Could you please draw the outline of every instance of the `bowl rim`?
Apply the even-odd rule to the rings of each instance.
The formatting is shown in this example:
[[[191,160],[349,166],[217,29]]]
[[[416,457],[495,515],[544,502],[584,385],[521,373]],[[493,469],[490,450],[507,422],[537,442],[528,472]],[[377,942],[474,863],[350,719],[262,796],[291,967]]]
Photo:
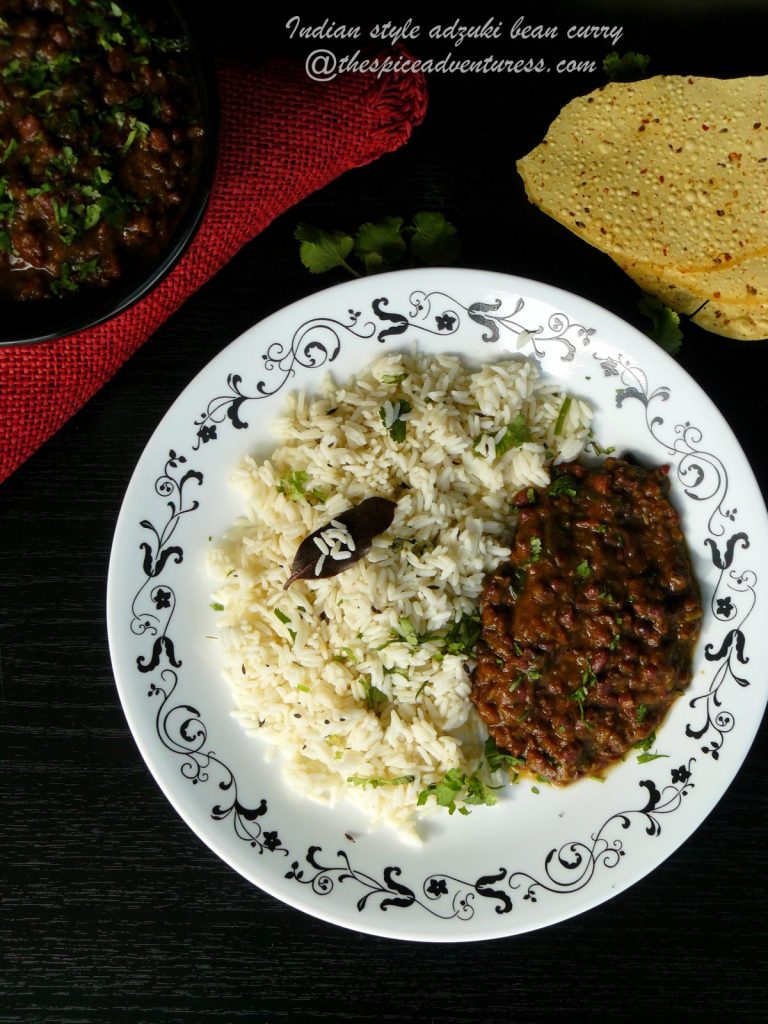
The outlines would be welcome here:
[[[176,0],[162,0],[188,42],[192,72],[200,99],[201,116],[205,129],[205,140],[200,165],[188,197],[185,209],[162,252],[145,266],[144,271],[125,280],[118,279],[113,288],[103,292],[85,292],[76,298],[85,300],[85,305],[69,310],[55,299],[28,305],[27,309],[61,311],[62,317],[48,327],[39,326],[26,333],[15,329],[14,336],[6,335],[0,315],[0,349],[62,340],[79,334],[112,320],[145,297],[169,275],[193,240],[206,212],[212,191],[217,165],[219,134],[219,96],[213,56],[200,25]],[[25,304],[0,300],[0,312],[14,310],[22,321]]]

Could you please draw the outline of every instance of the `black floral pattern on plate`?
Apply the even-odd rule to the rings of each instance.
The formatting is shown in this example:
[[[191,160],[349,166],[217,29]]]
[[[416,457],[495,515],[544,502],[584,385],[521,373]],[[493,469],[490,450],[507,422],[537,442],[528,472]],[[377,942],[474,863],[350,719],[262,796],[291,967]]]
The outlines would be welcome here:
[[[712,505],[702,544],[719,575],[710,600],[710,610],[715,622],[727,624],[720,643],[706,643],[704,656],[707,661],[719,663],[706,691],[689,699],[689,707],[697,712],[697,718],[687,724],[686,735],[696,741],[705,740],[699,749],[716,761],[719,757],[726,737],[735,727],[735,715],[723,707],[726,692],[731,683],[743,688],[750,685],[740,666],[748,664],[744,627],[755,606],[758,576],[754,569],[734,565],[750,547],[749,534],[735,527],[740,511],[730,503],[728,471],[722,461],[704,446],[704,430],[688,421],[669,426],[661,412],[670,395],[669,387],[650,388],[645,372],[624,356],[614,358],[593,353],[606,376],[617,376],[623,386],[616,391],[616,403],[619,408],[627,401],[639,401],[643,406],[647,430],[670,459],[684,494],[692,501]]]
[[[547,852],[539,875],[501,865],[471,880],[436,871],[419,880],[407,880],[401,867],[390,864],[378,877],[357,866],[343,849],[328,858],[320,845],[309,846],[302,860],[295,855],[284,877],[324,898],[342,886],[355,893],[357,911],[419,910],[444,920],[470,921],[479,905],[491,907],[498,916],[512,913],[517,901],[535,902],[544,895],[571,893],[587,887],[599,871],[615,869],[627,853],[621,836],[639,823],[650,838],[662,834],[661,818],[676,811],[693,788],[694,757],[670,770],[666,785],[646,778],[637,783],[648,795],[640,805],[611,815],[587,840],[575,839]],[[150,648],[136,659],[136,669],[148,682],[148,697],[158,702],[154,725],[161,746],[180,758],[180,773],[193,785],[214,785],[221,795],[209,806],[211,819],[229,823],[237,837],[258,851],[292,856],[280,835],[290,833],[290,824],[268,822],[269,804],[263,797],[250,807],[240,800],[235,772],[211,749],[202,711],[182,699],[182,661],[170,629],[176,606],[172,569],[183,561],[184,549],[175,536],[181,524],[199,509],[204,473],[186,467],[187,459],[172,449],[153,488],[168,509],[157,526],[149,516],[139,524],[150,536],[139,546],[142,581],[131,603],[131,632],[152,641]],[[526,303],[523,297],[462,303],[443,292],[412,291],[406,313],[394,310],[385,296],[371,300],[371,319],[351,307],[344,318],[319,317],[301,323],[287,343],[273,341],[262,356],[264,375],[250,391],[243,388],[243,374],[229,373],[226,391],[212,398],[193,424],[192,452],[220,438],[218,428],[228,420],[236,430],[248,427],[242,415],[245,404],[278,393],[298,368],[319,369],[335,361],[344,345],[375,338],[379,342],[421,332],[447,337],[472,327],[486,343],[495,343],[506,333],[537,357],[557,348],[563,361],[574,360],[577,342],[589,347],[595,330],[574,323],[562,312],[549,315],[546,326],[525,320]],[[644,372],[625,358],[593,354],[606,376],[618,376],[617,407],[632,399],[643,403],[647,430],[676,462],[675,471],[689,499],[714,503],[705,542],[721,575],[710,602],[713,616],[728,627],[719,645],[708,643],[704,657],[719,664],[708,691],[690,700],[690,706],[702,715],[698,723],[686,726],[686,736],[707,741],[700,750],[716,759],[735,718],[721,709],[722,693],[729,681],[749,685],[735,670],[746,662],[744,625],[755,604],[755,571],[733,567],[737,554],[749,547],[748,534],[730,529],[737,517],[737,509],[725,507],[728,477],[722,462],[701,447],[702,431],[688,423],[675,425],[671,435],[656,407],[670,399],[666,386],[651,391]]]
[[[488,343],[499,342],[503,334],[515,338],[521,347],[529,345],[538,357],[551,348],[561,349],[561,361],[573,361],[578,341],[584,348],[590,344],[594,330],[573,322],[562,312],[551,313],[545,326],[525,316],[526,300],[521,297],[462,303],[443,292],[413,291],[406,313],[390,307],[390,299],[384,296],[371,300],[369,319],[363,319],[362,311],[349,308],[345,317],[315,317],[301,323],[288,342],[273,341],[261,356],[264,373],[251,388],[245,388],[242,374],[234,373],[228,375],[224,392],[211,399],[195,421],[196,437],[193,450],[219,438],[217,427],[229,420],[235,429],[246,429],[250,423],[244,418],[246,404],[278,393],[299,369],[319,369],[335,362],[344,343],[376,338],[381,344],[395,337],[417,339],[420,334],[437,335],[447,338],[468,327]]]

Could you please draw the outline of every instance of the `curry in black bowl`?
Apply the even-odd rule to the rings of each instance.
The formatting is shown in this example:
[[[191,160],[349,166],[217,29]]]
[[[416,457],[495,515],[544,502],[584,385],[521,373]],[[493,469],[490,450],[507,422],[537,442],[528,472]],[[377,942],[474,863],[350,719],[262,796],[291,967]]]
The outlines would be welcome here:
[[[177,259],[202,215],[213,170],[213,86],[186,22],[173,4],[129,5],[113,0],[0,0],[0,340],[10,342],[58,336],[103,320],[144,294]]]

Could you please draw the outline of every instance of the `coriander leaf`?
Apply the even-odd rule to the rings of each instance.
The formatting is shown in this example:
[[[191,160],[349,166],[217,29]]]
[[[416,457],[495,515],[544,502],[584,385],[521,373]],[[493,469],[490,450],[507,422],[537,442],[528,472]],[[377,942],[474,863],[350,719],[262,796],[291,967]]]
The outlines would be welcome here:
[[[97,203],[86,205],[83,227],[86,231],[95,226],[99,222],[101,215],[101,208]]]
[[[475,805],[486,805],[491,806],[497,804],[497,799],[489,787],[475,773],[467,779],[466,785],[467,793],[464,799],[466,804]]]
[[[299,223],[293,235],[300,243],[300,258],[305,267],[312,273],[322,273],[339,266],[343,267],[354,276],[361,276],[347,263],[346,258],[354,247],[354,238],[342,231],[321,229],[305,223]]]
[[[633,749],[640,749],[646,751],[650,750],[656,741],[656,734],[654,730],[644,739],[633,744]]]
[[[281,623],[287,625],[287,631],[292,642],[295,641],[297,634],[296,630],[292,629],[290,625],[291,621],[290,617],[285,614],[279,609],[274,609],[274,613]]]
[[[398,443],[404,443],[406,435],[406,422],[408,414],[413,410],[410,403],[401,396],[397,396],[390,401],[387,401],[379,410],[380,419],[388,431],[392,440]]]
[[[577,565],[575,572],[577,577],[580,579],[585,580],[591,576],[593,571],[587,560],[585,559]]]
[[[641,723],[645,718],[647,714],[647,706],[641,703],[637,706],[636,713],[636,720]]]
[[[637,756],[637,762],[640,764],[648,763],[657,759],[666,758],[670,757],[668,755],[660,754],[655,752],[653,753],[644,753]]]
[[[415,260],[424,265],[431,266],[445,265],[453,263],[459,255],[461,247],[455,226],[446,220],[443,214],[436,212],[419,212],[413,218],[410,242],[410,251]]]
[[[381,383],[392,384],[396,384],[401,382],[409,376],[406,372],[401,374],[385,374],[380,379]]]
[[[309,473],[303,470],[299,470],[286,475],[278,482],[277,489],[287,498],[295,501],[304,496],[305,491],[304,486],[309,478]]]
[[[530,543],[530,548],[531,562],[534,563],[539,561],[542,551],[542,543],[541,538],[537,536],[532,536]]]
[[[523,766],[526,764],[525,758],[520,758],[502,751],[499,749],[492,736],[489,736],[485,743],[484,752],[490,772],[497,772],[503,768],[510,769]]]
[[[680,352],[683,336],[680,326],[680,318],[679,314],[666,306],[656,297],[646,294],[638,303],[638,308],[640,312],[651,320],[651,325],[645,333],[665,351],[671,355],[676,355]]]
[[[368,273],[388,269],[402,258],[406,251],[406,243],[402,235],[403,217],[388,216],[375,223],[366,223],[360,226],[354,240],[353,254],[360,259]]]
[[[366,777],[358,775],[354,775],[347,778],[347,782],[353,785],[362,787],[371,786],[371,788],[378,788],[383,786],[408,784],[414,781],[415,775],[402,775],[389,779],[378,777]]]
[[[531,437],[531,432],[527,422],[521,413],[518,413],[515,418],[507,427],[505,433],[501,439],[495,443],[496,456],[500,457],[512,448],[519,447],[525,442],[530,441]]]
[[[434,796],[439,806],[447,807],[451,815],[456,811],[456,798],[466,783],[466,776],[458,769],[451,769],[445,774],[440,782],[431,784],[418,795],[417,806],[425,805],[430,796]]]
[[[290,500],[298,501],[304,498],[311,504],[321,504],[327,499],[327,494],[317,489],[307,489],[305,485],[308,481],[309,475],[306,471],[300,470],[286,475],[277,483],[277,490]]]
[[[412,622],[408,616],[404,616],[399,618],[398,622],[400,634],[407,644],[413,648],[419,645],[420,639]]]
[[[569,396],[565,396],[556,421],[553,432],[555,436],[559,436],[562,433],[565,422],[572,403],[572,398]]]
[[[360,676],[359,681],[363,687],[366,703],[369,710],[375,710],[376,705],[386,703],[389,699],[385,693],[378,688],[368,679]]]
[[[556,496],[560,494],[564,494],[571,497],[575,497],[577,493],[577,483],[576,478],[569,474],[562,474],[553,481],[548,492],[549,496]]]
[[[218,602],[212,602],[210,606],[214,611],[221,611],[225,610],[224,605]]]
[[[606,455],[612,454],[616,450],[614,446],[604,447],[592,438],[584,445],[585,451],[589,451],[591,449],[595,456]]]
[[[591,667],[592,666],[587,666],[582,675],[582,684],[589,689],[595,686],[597,682],[597,677]]]
[[[606,56],[603,61],[603,70],[609,80],[623,82],[640,80],[646,76],[651,57],[631,51],[621,56],[615,50]]]
[[[449,654],[458,655],[463,654],[470,655],[474,650],[481,631],[480,616],[464,613],[459,621],[454,623],[442,639],[443,650]]]

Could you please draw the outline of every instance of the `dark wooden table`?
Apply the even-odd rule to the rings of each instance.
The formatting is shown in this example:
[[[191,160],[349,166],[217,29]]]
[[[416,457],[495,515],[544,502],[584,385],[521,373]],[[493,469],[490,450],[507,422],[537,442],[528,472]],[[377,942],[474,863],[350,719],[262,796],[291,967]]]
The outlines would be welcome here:
[[[320,1021],[417,1020],[445,1024],[486,1019],[537,1021],[662,1017],[738,1020],[766,1019],[765,821],[768,814],[764,729],[725,797],[686,844],[650,876],[604,905],[568,922],[522,937],[472,945],[414,945],[357,935],[298,913],[259,891],[218,860],[185,826],[152,781],[126,725],[113,682],[105,631],[105,584],[113,528],[133,466],[162,414],[187,383],[221,348],[259,318],[341,277],[314,278],[300,266],[291,232],[299,220],[345,228],[387,214],[439,208],[457,224],[464,243],[461,264],[531,276],[582,294],[641,327],[636,290],[612,264],[527,205],[513,164],[536,142],[564,101],[601,83],[600,75],[434,78],[429,118],[407,147],[339,180],[283,216],[193,297],[76,417],[0,488],[2,575],[0,582],[0,740],[2,744],[2,912],[0,916],[0,1022]],[[561,13],[548,23],[624,24],[620,48],[651,53],[655,73],[766,74],[766,5],[712,4],[686,14],[676,7],[580,5],[581,19]],[[679,361],[716,401],[738,436],[764,489],[768,483],[765,423],[768,343],[738,344],[688,327]],[[302,55],[308,46],[288,43],[275,14],[263,25],[262,46]],[[535,53],[540,46],[506,42],[496,48],[505,55]],[[601,58],[609,46],[582,43],[577,55]],[[215,24],[216,46],[232,48],[236,36]],[[754,687],[764,687],[766,666],[748,665]],[[522,7],[530,24],[544,19],[541,6]]]

